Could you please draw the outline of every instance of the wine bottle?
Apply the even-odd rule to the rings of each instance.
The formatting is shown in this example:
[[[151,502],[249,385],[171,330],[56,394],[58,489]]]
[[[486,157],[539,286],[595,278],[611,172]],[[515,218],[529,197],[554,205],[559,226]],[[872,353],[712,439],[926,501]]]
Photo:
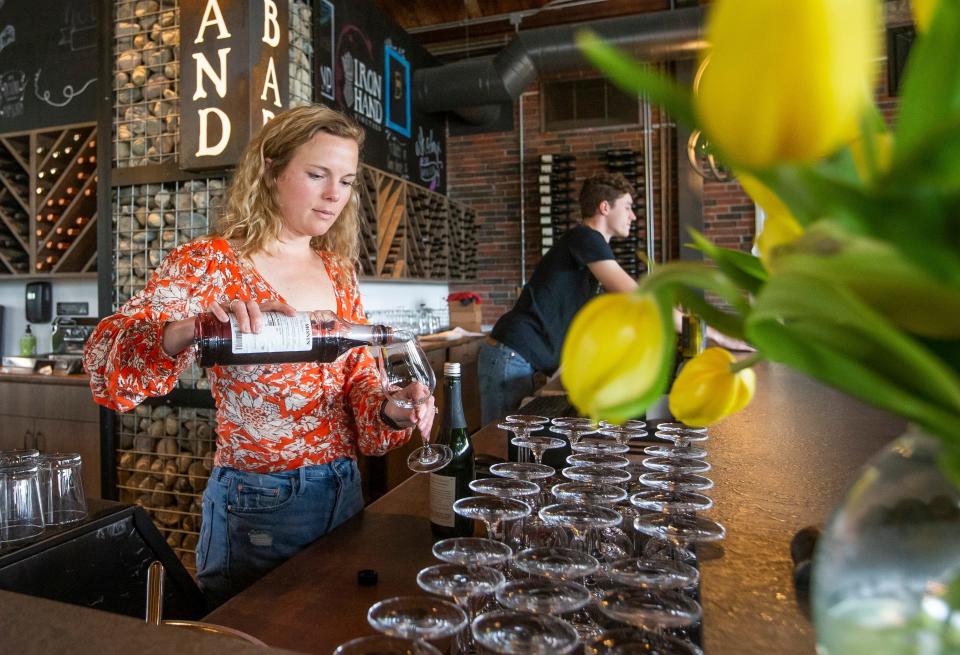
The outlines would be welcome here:
[[[431,531],[436,538],[472,536],[473,520],[454,514],[452,506],[457,499],[473,495],[468,485],[474,478],[475,469],[473,447],[467,428],[461,394],[461,374],[460,363],[444,363],[444,380],[445,402],[442,420],[437,443],[449,446],[453,452],[453,459],[443,468],[430,474],[429,486]]]
[[[264,312],[262,330],[257,334],[241,332],[233,314],[229,322],[223,322],[209,312],[196,317],[194,331],[194,343],[197,349],[197,362],[201,367],[269,364],[299,362],[332,362],[349,350],[359,346],[388,344],[412,338],[409,334],[381,325],[349,323],[330,311],[325,310],[313,312],[299,312],[294,317],[275,312]]]

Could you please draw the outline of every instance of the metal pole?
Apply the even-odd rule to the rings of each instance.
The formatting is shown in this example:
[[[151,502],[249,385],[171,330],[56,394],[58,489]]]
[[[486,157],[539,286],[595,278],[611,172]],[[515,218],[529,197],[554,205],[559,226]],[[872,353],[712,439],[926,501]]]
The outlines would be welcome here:
[[[524,94],[521,93],[519,97],[519,105],[518,109],[519,117],[519,174],[520,181],[519,185],[520,205],[520,268],[521,274],[520,287],[524,286],[526,281],[526,263],[525,259],[526,255],[525,220],[525,186],[524,179],[525,175],[524,166],[525,151],[524,146],[524,116],[523,105]]]
[[[655,264],[655,222],[653,180],[652,136],[652,114],[649,100],[645,93],[642,98],[643,118],[644,179],[644,211],[646,230],[646,245],[647,267],[648,271],[652,271]]]

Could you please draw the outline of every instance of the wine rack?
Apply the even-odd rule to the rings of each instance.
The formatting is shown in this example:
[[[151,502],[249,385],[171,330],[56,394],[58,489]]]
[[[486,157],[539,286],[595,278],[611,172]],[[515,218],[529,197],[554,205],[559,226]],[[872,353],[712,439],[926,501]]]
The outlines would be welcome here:
[[[556,154],[542,154],[539,160],[538,183],[540,203],[539,214],[541,254],[545,254],[567,230],[579,223],[579,209],[574,194],[575,163],[576,157],[572,155]]]
[[[633,209],[637,216],[642,216],[643,210],[643,203],[641,194],[643,189],[640,153],[631,149],[611,149],[604,152],[607,172],[622,174],[635,189]],[[640,243],[639,232],[639,220],[632,223],[628,237],[611,239],[611,247],[618,262],[628,274],[635,278],[644,272],[646,268],[639,255]]]
[[[468,279],[476,276],[476,217],[472,210],[448,198],[371,167],[362,166],[358,189],[360,222],[360,271],[364,276],[397,279]]]
[[[54,274],[81,274],[94,272],[96,264],[96,134],[94,125],[77,125],[66,127],[11,134],[0,137],[0,275],[17,275],[42,276]]]

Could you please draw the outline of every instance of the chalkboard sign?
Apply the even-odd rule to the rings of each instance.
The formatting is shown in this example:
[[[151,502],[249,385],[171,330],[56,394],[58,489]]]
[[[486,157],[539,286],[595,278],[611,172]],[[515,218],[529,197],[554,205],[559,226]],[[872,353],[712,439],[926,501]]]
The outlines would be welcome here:
[[[319,64],[315,79],[320,101],[353,117],[366,131],[363,162],[436,192],[443,193],[446,188],[446,125],[444,116],[424,114],[412,102],[412,78],[418,68],[438,65],[437,61],[417,42],[369,0],[317,0],[316,5],[316,52]]]
[[[0,0],[0,133],[6,133],[96,120],[98,47],[97,0],[66,0],[39,3],[35,0]]]

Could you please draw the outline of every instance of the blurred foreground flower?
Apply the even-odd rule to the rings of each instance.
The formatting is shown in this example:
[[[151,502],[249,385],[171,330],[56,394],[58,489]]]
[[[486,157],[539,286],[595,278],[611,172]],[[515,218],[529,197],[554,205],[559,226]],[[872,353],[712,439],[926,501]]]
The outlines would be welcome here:
[[[672,348],[674,334],[669,327],[670,306],[652,295],[620,294],[606,294],[592,300],[582,308],[571,325],[561,355],[561,378],[572,402],[590,416],[620,422],[637,414],[649,400],[637,390],[654,389],[662,385],[673,365]]]
[[[874,76],[879,32],[877,4],[872,0],[804,0],[800,2],[772,2],[768,0],[715,1],[706,28],[710,60],[703,73],[695,100],[697,117],[707,136],[728,164],[757,168],[787,161],[807,162],[829,154],[858,135],[860,117],[868,103]]]
[[[723,348],[711,347],[687,362],[675,380],[669,395],[669,409],[675,418],[690,426],[707,426],[744,408],[752,399],[755,388],[755,374],[749,367],[735,372],[731,366],[737,363],[732,354]]]

